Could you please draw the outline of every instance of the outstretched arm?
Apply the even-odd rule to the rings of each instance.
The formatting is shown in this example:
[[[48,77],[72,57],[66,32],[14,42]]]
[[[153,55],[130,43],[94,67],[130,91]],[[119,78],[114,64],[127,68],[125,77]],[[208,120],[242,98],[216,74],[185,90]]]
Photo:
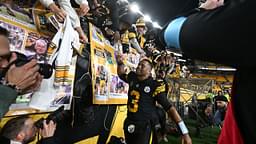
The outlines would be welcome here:
[[[180,131],[182,135],[182,140],[183,140],[185,144],[192,144],[191,138],[190,138],[188,129],[187,128],[179,114],[174,106],[168,101],[166,93],[166,84],[165,86],[164,82],[158,82],[158,85],[153,93],[153,96],[159,104],[161,104],[163,108],[167,111],[169,117],[177,124],[178,128]]]
[[[227,1],[224,5],[218,4],[213,4],[208,1],[221,2],[214,0],[209,0],[204,4],[201,5],[201,9],[193,14],[185,15],[182,17],[178,17],[170,22],[162,31],[161,36],[161,40],[165,42],[168,47],[172,47],[181,48],[184,54],[185,55],[191,58],[215,62],[236,67],[240,65],[249,66],[256,65],[251,63],[253,60],[254,55],[248,52],[252,47],[249,45],[253,45],[254,41],[250,35],[255,35],[254,31],[252,30],[255,26],[256,22],[253,14],[251,11],[255,5],[255,1],[250,0],[240,1]],[[241,48],[245,48],[242,51]]]
[[[140,46],[136,38],[132,38],[131,40],[130,38],[130,41],[132,45],[137,51],[139,54],[145,55],[145,52],[144,51]]]
[[[175,107],[172,106],[167,112],[168,112],[168,115],[177,125],[182,134],[182,139],[184,140],[185,144],[192,144],[192,141],[189,135],[189,134],[188,130],[185,124],[181,118]]]
[[[66,16],[66,13],[61,9],[57,6],[53,0],[40,0],[41,4],[47,8],[50,9],[50,10],[56,17],[58,21],[63,22]]]

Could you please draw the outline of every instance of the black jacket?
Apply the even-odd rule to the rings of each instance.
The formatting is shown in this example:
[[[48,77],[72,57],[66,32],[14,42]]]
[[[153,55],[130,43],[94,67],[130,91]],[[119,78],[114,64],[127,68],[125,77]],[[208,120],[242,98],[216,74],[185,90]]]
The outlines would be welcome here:
[[[256,5],[256,0],[229,0],[222,6],[212,10],[205,10],[194,13],[188,16],[186,20],[183,24],[180,33],[179,40],[182,52],[189,58],[197,59],[214,62],[220,64],[224,64],[236,68],[237,70],[235,74],[232,90],[232,102],[234,106],[233,112],[234,110],[235,119],[240,131],[245,144],[256,144],[256,112],[254,99],[255,95],[254,91],[255,87],[256,76],[254,71],[256,67],[254,50],[255,48],[255,40],[254,36],[256,31],[256,19],[254,10]]]

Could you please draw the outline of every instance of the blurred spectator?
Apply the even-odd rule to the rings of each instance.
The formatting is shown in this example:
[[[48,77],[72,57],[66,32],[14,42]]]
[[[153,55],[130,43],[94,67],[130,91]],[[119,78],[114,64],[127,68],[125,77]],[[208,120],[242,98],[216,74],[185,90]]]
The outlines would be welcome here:
[[[36,128],[34,125],[34,121],[30,118],[27,116],[19,116],[21,117],[14,118],[8,121],[4,126],[1,131],[1,144],[11,144],[15,142],[18,144],[26,144],[35,140],[36,136]],[[6,139],[6,142],[3,142],[3,139]]]
[[[158,48],[155,43],[156,39],[155,39],[157,32],[156,28],[153,27],[153,24],[147,22],[146,24],[147,28],[147,31],[145,35],[145,40],[146,40],[144,44],[143,50],[146,52],[146,56],[148,57],[152,57],[156,54],[155,52],[159,50],[157,50]],[[153,58],[152,59],[153,61]]]
[[[222,90],[220,90],[217,92],[217,96],[222,96],[223,94]]]
[[[206,101],[210,103],[213,103],[214,95],[211,89],[210,89],[206,95]]]
[[[214,119],[214,123],[218,126],[222,127],[226,112],[228,103],[228,101],[226,97],[222,95],[218,96],[216,96],[215,99],[217,106],[217,111],[215,112]]]
[[[131,30],[130,28],[130,32],[129,34],[132,38],[131,37],[130,41],[132,45],[137,51],[139,53],[143,55],[145,55],[146,54],[144,50],[143,51],[145,41],[146,41],[145,37],[146,29],[146,25],[143,17],[139,17],[141,18],[137,19],[136,24],[135,23],[136,27],[137,28],[133,27],[132,28]]]
[[[161,78],[164,79],[166,75],[166,69],[167,71],[166,63],[165,59],[166,53],[165,51],[162,51],[160,55],[159,53],[158,57],[157,55],[154,61],[156,62],[156,67],[155,65],[156,72],[156,76],[157,78]]]
[[[68,14],[71,20],[72,24],[72,25],[77,32],[78,32],[81,42],[85,42],[84,43],[88,42],[88,39],[81,27],[80,20],[78,16],[82,16],[86,15],[89,10],[89,8],[87,0],[75,0],[75,1],[80,7],[77,15],[76,11],[72,8],[70,1],[68,0],[58,0],[58,4],[60,7],[57,6],[53,0],[40,0],[40,1],[45,7],[50,9],[54,14],[58,20],[58,21],[62,22],[64,21],[67,14]]]
[[[216,94],[213,99],[214,105],[214,113],[217,109],[217,105],[216,98],[218,96],[223,96],[223,94],[222,90],[220,90],[217,92],[217,96]]]
[[[121,36],[122,49],[122,53],[129,53],[130,51],[130,40],[134,38],[134,36],[130,35],[129,34],[129,30],[134,22],[135,22],[136,18],[136,15],[130,11],[128,11],[120,17],[119,22],[119,28]]]
[[[201,132],[200,132],[202,128],[210,126],[213,126],[214,122],[213,117],[213,110],[212,112],[213,105],[210,103],[209,103],[205,105],[202,111],[199,111],[197,120],[196,135],[199,136],[200,136]]]
[[[197,95],[198,97],[197,93],[194,93],[192,97],[191,101],[193,105],[197,105],[198,104],[197,99]]]
[[[14,0],[1,0],[0,2],[0,6],[2,6],[6,7],[7,13],[12,16],[14,17],[18,17],[18,15],[22,15],[25,16],[28,21],[28,22],[32,23],[32,14],[23,7],[19,6]]]
[[[38,73],[39,67],[36,60],[32,60],[23,66],[17,67],[14,63],[17,58],[16,54],[10,52],[9,42],[8,37],[8,31],[0,26],[0,84],[0,117],[1,119],[8,110],[11,103],[14,102],[18,95],[18,93],[22,93],[36,90],[40,85],[42,78],[42,76]]]
[[[113,34],[114,43],[115,43],[121,40],[119,25],[119,17],[121,12],[120,11],[121,7],[122,8],[121,4],[126,2],[125,1],[111,0],[93,0],[93,4],[95,8],[96,8],[102,5],[106,6],[109,9],[110,13],[110,17],[112,22],[111,29],[112,29],[114,33]]]
[[[229,102],[231,98],[230,95],[230,94],[228,90],[224,90],[224,95],[227,99],[228,101]]]
[[[189,76],[190,71],[189,71],[187,66],[183,65],[181,69],[181,77],[184,78],[188,78]]]
[[[169,58],[168,59],[170,60],[167,61],[168,67],[169,65],[167,72],[168,75],[173,73],[174,72],[175,72],[176,63],[176,59],[173,53],[171,53]]]
[[[27,116],[19,116],[17,117],[12,119],[7,122],[4,126],[1,131],[0,143],[3,144],[27,144],[35,140],[38,129],[35,127],[33,119]],[[53,141],[55,141],[53,137],[56,128],[56,124],[53,123],[53,121],[50,121],[49,124],[46,124],[46,120],[44,120],[43,125],[43,129],[40,129],[39,131],[40,135],[42,138],[39,143],[42,144],[57,144]]]

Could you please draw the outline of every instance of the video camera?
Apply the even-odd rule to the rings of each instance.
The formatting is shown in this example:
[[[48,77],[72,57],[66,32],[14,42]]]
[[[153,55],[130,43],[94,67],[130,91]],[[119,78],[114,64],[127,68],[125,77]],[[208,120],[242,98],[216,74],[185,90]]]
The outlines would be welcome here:
[[[44,79],[46,79],[50,78],[53,72],[53,68],[50,64],[44,63],[38,63],[39,67],[39,71],[38,71],[42,76],[43,74]],[[23,54],[16,52],[15,52],[17,56],[17,58],[13,63],[18,67],[22,66],[31,61],[33,59],[29,58]]]
[[[46,124],[48,124],[51,120],[55,123],[61,122],[60,121],[64,118],[65,114],[63,113],[64,111],[64,106],[59,107],[57,110],[56,110],[50,114],[49,114],[47,118],[40,118],[40,119],[36,121],[34,125],[39,129],[43,129],[44,128],[43,121],[46,120]]]

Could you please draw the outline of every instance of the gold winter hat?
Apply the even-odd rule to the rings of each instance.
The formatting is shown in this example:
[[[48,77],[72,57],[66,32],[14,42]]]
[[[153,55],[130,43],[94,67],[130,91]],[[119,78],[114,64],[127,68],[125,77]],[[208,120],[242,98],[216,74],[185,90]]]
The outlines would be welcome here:
[[[145,21],[143,17],[140,17],[136,22],[136,26],[139,27],[137,26],[145,27],[146,26]]]

